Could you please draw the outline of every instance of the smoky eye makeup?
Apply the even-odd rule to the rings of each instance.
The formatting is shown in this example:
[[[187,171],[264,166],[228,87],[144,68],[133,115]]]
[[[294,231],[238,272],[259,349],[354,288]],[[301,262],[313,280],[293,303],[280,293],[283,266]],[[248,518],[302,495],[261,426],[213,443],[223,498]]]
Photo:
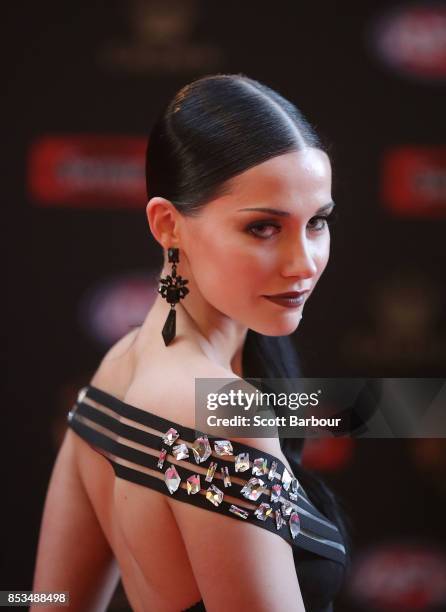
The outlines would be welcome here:
[[[281,231],[283,225],[275,219],[262,218],[262,219],[250,222],[245,227],[245,232],[257,238],[270,238]],[[310,231],[315,233],[323,231],[327,226],[331,226],[334,222],[337,215],[333,206],[330,210],[325,213],[314,215],[308,222],[307,226]]]
[[[321,227],[327,225],[332,225],[335,221],[337,217],[337,210],[333,206],[330,211],[326,213],[322,214],[316,215],[310,219],[309,224],[314,221],[314,225]]]
[[[246,225],[245,230],[250,235],[261,238],[267,238],[279,232],[281,228],[281,224],[275,220],[265,219],[260,220],[251,222]]]

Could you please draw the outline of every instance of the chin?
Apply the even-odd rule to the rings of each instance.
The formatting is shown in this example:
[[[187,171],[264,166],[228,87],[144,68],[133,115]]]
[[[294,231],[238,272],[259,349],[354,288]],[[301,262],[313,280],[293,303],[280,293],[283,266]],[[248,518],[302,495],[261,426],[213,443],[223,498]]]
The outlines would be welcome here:
[[[295,332],[299,325],[301,320],[301,312],[299,314],[279,320],[271,321],[265,323],[257,326],[251,324],[251,329],[265,336],[287,336]]]

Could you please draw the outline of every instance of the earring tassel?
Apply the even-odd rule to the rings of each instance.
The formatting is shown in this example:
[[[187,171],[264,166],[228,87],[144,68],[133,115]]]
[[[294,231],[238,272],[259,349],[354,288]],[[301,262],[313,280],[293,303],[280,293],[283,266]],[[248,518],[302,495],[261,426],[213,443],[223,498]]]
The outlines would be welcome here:
[[[164,325],[162,331],[162,335],[166,346],[168,346],[175,337],[176,333],[176,310],[173,308],[171,308]]]

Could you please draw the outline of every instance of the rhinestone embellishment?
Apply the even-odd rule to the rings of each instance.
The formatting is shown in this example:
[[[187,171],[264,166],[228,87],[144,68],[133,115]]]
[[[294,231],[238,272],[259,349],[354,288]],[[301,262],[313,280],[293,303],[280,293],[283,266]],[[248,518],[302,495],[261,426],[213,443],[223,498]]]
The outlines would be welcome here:
[[[238,472],[243,472],[249,469],[250,465],[249,460],[249,453],[241,453],[236,456],[235,465],[235,471]]]
[[[233,504],[232,504],[229,509],[229,511],[244,519],[246,519],[248,516],[248,511],[244,510]]]
[[[189,457],[189,450],[186,444],[182,443],[173,447],[172,452],[172,453],[178,461],[179,460],[184,459]]]
[[[187,478],[186,482],[187,492],[190,496],[190,494],[195,494],[199,492],[201,487],[200,484],[200,477],[197,473]]]
[[[246,498],[255,502],[266,490],[264,487],[264,482],[259,478],[253,477],[242,487],[241,492],[244,496]]]
[[[223,492],[214,485],[212,483],[207,490],[206,495],[206,499],[207,499],[216,506],[219,506],[222,501],[224,496]]]
[[[260,504],[254,512],[254,513],[260,520],[265,521],[266,521],[268,517],[272,515],[273,510],[269,504],[264,502]]]
[[[275,510],[276,528],[278,531],[282,526],[286,524],[286,522],[281,513],[280,509]]]
[[[214,449],[216,454],[220,456],[229,455],[233,455],[233,448],[231,442],[228,440],[219,440],[214,442]]]
[[[283,487],[279,484],[274,484],[271,488],[271,502],[279,502],[281,494],[282,488]]]
[[[288,491],[292,480],[292,477],[286,467],[284,467],[284,470],[282,476],[282,482],[283,488],[287,491]]]
[[[158,468],[162,468],[164,464],[165,459],[167,455],[167,450],[163,448],[160,453],[157,465]]]
[[[212,451],[209,441],[207,436],[201,436],[196,439],[192,445],[192,450],[197,464],[204,462],[211,455]]]
[[[298,481],[297,478],[293,477],[291,483],[291,487],[289,491],[288,492],[289,498],[294,501],[297,501],[298,494],[297,493],[299,486],[300,486]]]
[[[212,482],[217,466],[217,463],[212,461],[208,467],[207,473],[205,479],[208,482]]]
[[[172,465],[165,471],[165,482],[168,489],[172,495],[178,488],[180,484],[181,479],[175,467]]]
[[[278,465],[277,461],[273,461],[270,468],[268,475],[268,479],[271,480],[273,480],[276,476],[276,470]]]
[[[227,466],[223,466],[225,467],[221,467],[221,471],[225,488],[231,486],[231,482],[229,474],[229,471]]]
[[[292,504],[288,500],[284,500],[281,505],[281,508],[283,516],[288,518],[294,510],[294,508]]]
[[[289,518],[289,526],[291,534],[293,538],[293,539],[299,534],[300,530],[300,519],[297,513],[296,512],[292,512]]]
[[[252,469],[252,473],[253,475],[262,476],[267,474],[268,472],[267,464],[267,460],[262,457],[254,460]]]
[[[82,387],[78,393],[77,398],[77,403],[82,403],[87,393],[87,387]]]
[[[170,428],[164,435],[163,437],[163,441],[166,445],[171,446],[178,439],[179,435],[179,433],[174,428]]]

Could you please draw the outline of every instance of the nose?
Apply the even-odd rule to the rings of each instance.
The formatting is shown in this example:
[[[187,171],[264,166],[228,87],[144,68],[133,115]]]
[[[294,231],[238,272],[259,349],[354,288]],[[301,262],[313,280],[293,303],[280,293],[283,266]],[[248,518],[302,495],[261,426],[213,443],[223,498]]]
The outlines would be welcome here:
[[[317,272],[317,268],[315,254],[306,240],[302,239],[297,244],[294,240],[293,245],[287,244],[284,250],[283,261],[281,268],[281,275],[285,278],[291,277],[306,278],[311,278],[315,276]]]

